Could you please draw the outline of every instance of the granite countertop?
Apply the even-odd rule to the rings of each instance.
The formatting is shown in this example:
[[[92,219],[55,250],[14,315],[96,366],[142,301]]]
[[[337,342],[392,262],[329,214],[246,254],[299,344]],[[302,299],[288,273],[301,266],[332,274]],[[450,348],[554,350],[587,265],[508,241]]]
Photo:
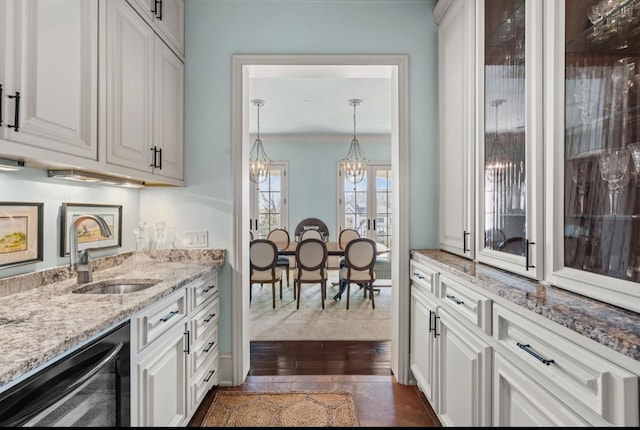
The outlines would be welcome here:
[[[636,360],[640,360],[640,314],[627,310],[556,287],[523,277],[440,250],[411,250],[412,255],[417,261],[423,260],[465,280],[491,293],[545,317],[582,335]]]
[[[224,264],[224,250],[170,250],[139,253],[128,253],[93,261],[93,282],[108,279],[158,279],[162,281],[146,290],[125,294],[76,294],[71,292],[81,286],[76,283],[75,273],[65,267],[0,280],[0,391],[2,386],[119,322],[127,320],[133,314],[177,290],[202,274],[218,269]]]

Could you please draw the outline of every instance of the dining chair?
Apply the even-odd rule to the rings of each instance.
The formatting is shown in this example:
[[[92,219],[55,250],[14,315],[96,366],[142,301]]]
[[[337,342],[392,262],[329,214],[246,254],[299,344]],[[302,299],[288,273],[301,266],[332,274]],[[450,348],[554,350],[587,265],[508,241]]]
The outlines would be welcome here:
[[[290,244],[290,238],[289,234],[286,229],[278,228],[270,231],[267,236],[267,239],[271,240],[276,243],[277,246],[280,250],[288,248]],[[291,285],[290,284],[290,278],[289,274],[290,266],[290,260],[288,256],[283,255],[279,255],[276,266],[279,267],[285,268],[286,274],[287,286]],[[294,299],[295,297],[295,288],[294,290]]]
[[[314,239],[322,240],[324,239],[322,234],[319,230],[311,229],[307,229],[309,230],[304,230],[300,237],[300,241],[313,238]]]
[[[342,229],[338,236],[338,245],[339,249],[344,250],[349,242],[354,239],[361,237],[358,231],[354,229]],[[339,269],[345,268],[345,259],[343,255],[339,261]],[[340,297],[343,289],[341,284],[340,292],[333,298],[336,300]],[[343,283],[339,282],[332,282],[332,287]]]
[[[346,245],[345,252],[345,266],[340,271],[339,280],[346,282],[347,288],[347,297],[346,308],[349,309],[350,293],[350,287],[351,283],[363,284],[364,289],[364,294],[366,298],[368,290],[373,309],[375,309],[375,304],[373,290],[373,284],[376,278],[374,268],[376,257],[376,244],[372,239],[361,237],[352,240]]]
[[[301,293],[301,284],[306,283],[320,284],[321,290],[321,295],[322,309],[325,309],[326,289],[326,285],[328,276],[326,267],[326,263],[328,256],[328,251],[325,242],[320,239],[310,238],[298,242],[296,249],[295,257],[297,269],[294,279],[294,289],[297,289],[297,309],[299,309]]]
[[[252,296],[251,292],[253,284],[258,283],[263,284],[270,283],[272,287],[272,307],[275,308],[275,285],[278,281],[280,285],[280,296],[282,299],[282,269],[276,267],[278,254],[277,246],[273,241],[266,239],[254,239],[250,245],[250,304]]]

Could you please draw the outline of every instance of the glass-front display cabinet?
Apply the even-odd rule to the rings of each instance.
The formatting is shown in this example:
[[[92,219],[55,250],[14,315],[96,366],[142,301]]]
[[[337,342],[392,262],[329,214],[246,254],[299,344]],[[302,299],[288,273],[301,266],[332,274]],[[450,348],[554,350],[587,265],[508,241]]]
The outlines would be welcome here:
[[[541,60],[541,2],[537,0],[486,0],[477,8],[479,33],[484,36],[478,46],[478,104],[484,106],[478,128],[479,153],[477,170],[480,187],[476,242],[479,247],[476,254],[479,261],[533,278],[542,278],[541,195],[541,146],[540,142],[541,130],[540,102],[542,65]]]
[[[565,39],[558,46],[565,48],[548,61],[559,84],[554,99],[558,107],[554,118],[549,118],[556,123],[553,146],[549,143],[554,158],[556,181],[553,200],[556,227],[554,233],[557,242],[553,248],[553,282],[617,305],[639,311],[640,305],[640,0],[568,0],[551,5],[557,35]]]

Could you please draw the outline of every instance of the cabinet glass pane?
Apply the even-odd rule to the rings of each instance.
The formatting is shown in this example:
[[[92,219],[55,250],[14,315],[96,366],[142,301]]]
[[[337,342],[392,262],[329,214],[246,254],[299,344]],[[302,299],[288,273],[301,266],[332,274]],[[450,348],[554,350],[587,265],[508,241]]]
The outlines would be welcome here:
[[[640,202],[638,198],[640,163],[640,51],[640,0],[567,0],[565,30],[565,103],[564,266],[640,283]]]
[[[484,146],[484,248],[524,256],[526,245],[526,211],[525,106],[525,0],[485,0],[485,47],[484,70],[485,77],[484,88],[485,101]]]

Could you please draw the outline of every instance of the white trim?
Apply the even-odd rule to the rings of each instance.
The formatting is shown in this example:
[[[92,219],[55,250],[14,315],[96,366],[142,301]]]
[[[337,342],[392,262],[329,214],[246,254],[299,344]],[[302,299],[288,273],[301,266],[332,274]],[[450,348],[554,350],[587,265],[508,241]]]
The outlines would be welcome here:
[[[392,299],[392,346],[391,369],[399,383],[408,384],[410,380],[409,356],[410,328],[409,310],[410,306],[410,289],[403,287],[409,285],[409,159],[409,98],[408,54],[388,55],[254,55],[234,54],[232,58],[231,144],[232,148],[234,239],[231,251],[232,287],[232,384],[241,385],[249,371],[249,340],[248,327],[249,289],[245,288],[249,267],[249,236],[247,227],[249,220],[249,191],[248,166],[241,161],[249,157],[249,132],[247,120],[249,109],[247,68],[254,65],[393,65],[391,102],[392,108],[391,159],[394,183],[393,203],[393,222],[394,240],[392,246],[392,279],[398,290]]]

